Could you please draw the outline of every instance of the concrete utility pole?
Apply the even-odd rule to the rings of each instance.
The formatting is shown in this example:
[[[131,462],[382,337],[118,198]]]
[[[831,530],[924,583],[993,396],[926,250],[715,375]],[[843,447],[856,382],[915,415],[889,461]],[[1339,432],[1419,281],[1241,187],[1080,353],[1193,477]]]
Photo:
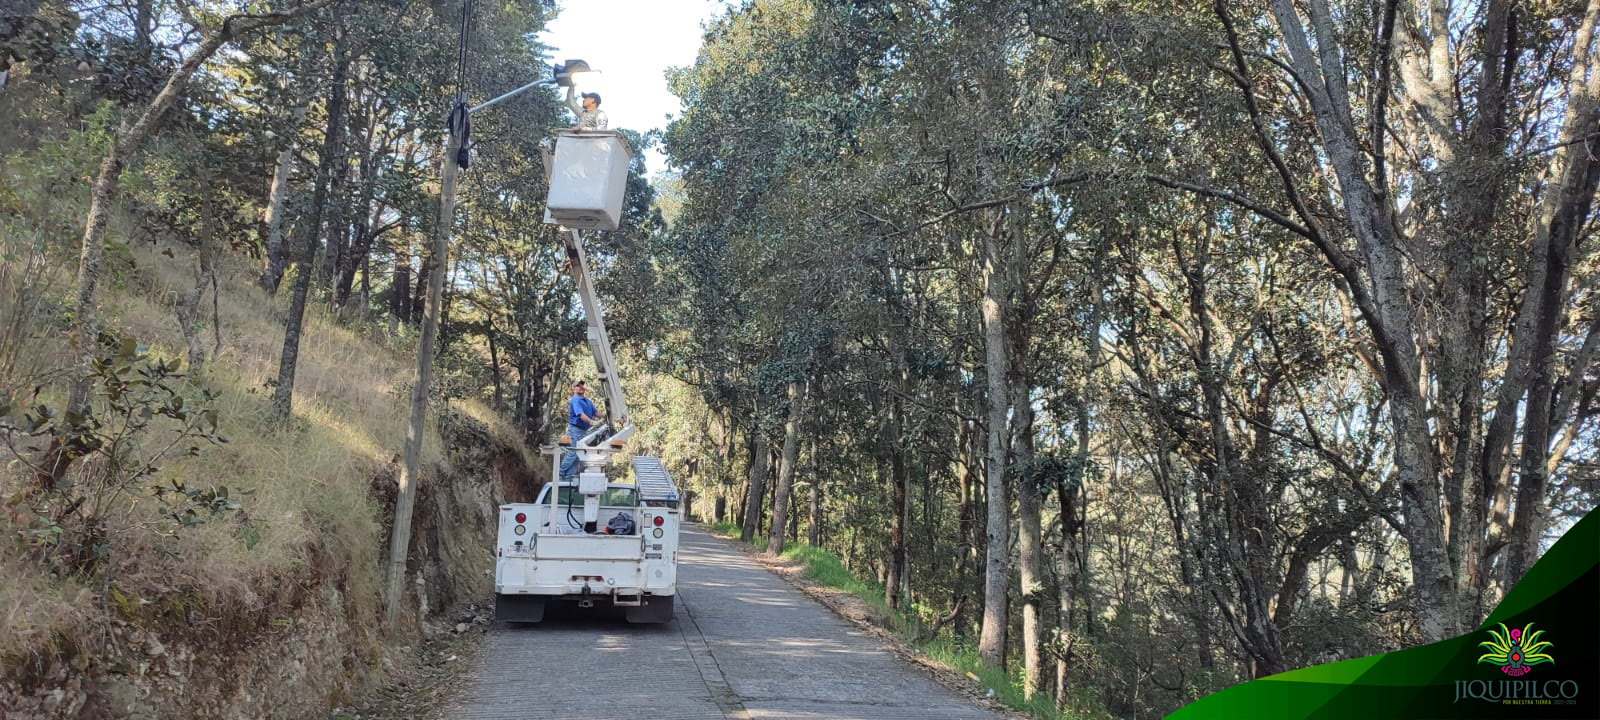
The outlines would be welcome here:
[[[457,159],[464,140],[469,112],[463,100],[452,112],[449,134],[442,157],[439,221],[432,248],[433,270],[430,277],[410,404],[410,416],[399,481],[386,577],[385,608],[386,625],[393,627],[399,618],[418,477],[428,395],[437,338],[447,255],[453,221],[457,177],[459,170]]]
[[[589,71],[588,65],[579,59],[555,67],[555,79],[531,82],[474,107],[468,107],[464,93],[459,94],[447,124],[449,132],[441,161],[441,193],[439,219],[432,250],[432,266],[417,358],[417,365],[410,401],[410,415],[398,487],[385,581],[385,622],[391,628],[399,619],[418,480],[428,395],[442,306],[442,296],[448,265],[448,249],[453,223],[457,177],[462,166],[460,155],[469,131],[471,115],[542,85],[559,84],[564,77],[569,81],[573,73]],[[464,23],[462,45],[466,47],[466,27]],[[591,345],[596,334],[591,321]],[[609,360],[609,343],[603,342]],[[604,338],[603,324],[599,336]],[[597,305],[591,312],[598,313]]]

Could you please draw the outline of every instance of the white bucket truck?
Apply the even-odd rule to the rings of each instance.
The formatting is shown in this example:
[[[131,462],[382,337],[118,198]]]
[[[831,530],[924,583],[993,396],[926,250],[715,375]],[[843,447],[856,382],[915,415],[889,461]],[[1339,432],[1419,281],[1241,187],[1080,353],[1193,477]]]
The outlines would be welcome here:
[[[553,456],[551,477],[535,503],[501,505],[495,571],[496,619],[515,622],[539,622],[549,602],[574,600],[579,607],[609,606],[623,608],[630,623],[668,622],[673,615],[680,516],[678,491],[657,457],[632,457],[632,482],[611,482],[605,470],[633,433],[614,358],[579,232],[584,229],[613,229],[619,225],[630,157],[626,141],[617,132],[559,132],[553,156],[547,149],[543,157],[551,178],[546,222],[561,223],[569,272],[575,281],[588,325],[587,336],[606,403],[606,417],[584,437],[563,437],[558,447],[545,449]],[[559,480],[559,462],[567,447],[578,453],[580,470],[575,480]]]
[[[518,622],[539,622],[549,601],[572,601],[580,607],[615,607],[624,609],[629,623],[668,622],[673,616],[680,517],[676,489],[656,458],[636,457],[632,459],[634,483],[607,482],[603,470],[585,468],[575,483],[547,483],[536,503],[501,505],[496,572],[496,619]]]

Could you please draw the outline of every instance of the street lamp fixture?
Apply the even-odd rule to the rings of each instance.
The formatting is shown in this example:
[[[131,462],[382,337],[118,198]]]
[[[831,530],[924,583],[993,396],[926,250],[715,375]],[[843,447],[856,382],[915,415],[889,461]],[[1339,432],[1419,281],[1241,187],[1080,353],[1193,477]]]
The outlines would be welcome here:
[[[579,59],[570,59],[562,63],[553,65],[551,78],[532,82],[496,97],[477,106],[469,108],[468,113],[474,113],[485,109],[524,92],[536,86],[551,84],[562,87],[572,87],[575,75],[599,71],[592,69],[586,61]]]
[[[580,59],[570,59],[563,63],[552,66],[552,76],[556,85],[563,87],[569,87],[574,85],[574,75],[583,73],[594,72],[586,62]]]

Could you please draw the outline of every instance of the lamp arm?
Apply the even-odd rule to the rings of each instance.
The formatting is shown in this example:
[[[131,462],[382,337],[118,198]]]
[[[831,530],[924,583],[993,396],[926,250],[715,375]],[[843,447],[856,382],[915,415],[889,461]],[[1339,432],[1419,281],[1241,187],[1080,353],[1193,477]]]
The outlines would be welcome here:
[[[540,85],[551,84],[551,80],[538,80],[527,84],[492,99],[474,107],[469,108],[469,113],[475,113],[504,101]]]

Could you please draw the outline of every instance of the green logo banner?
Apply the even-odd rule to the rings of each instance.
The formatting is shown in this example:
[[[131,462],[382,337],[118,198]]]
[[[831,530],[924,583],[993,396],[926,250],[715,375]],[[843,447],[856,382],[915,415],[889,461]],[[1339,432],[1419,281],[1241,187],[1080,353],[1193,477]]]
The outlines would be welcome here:
[[[1230,719],[1300,720],[1305,718],[1416,719],[1495,718],[1600,719],[1600,514],[1591,511],[1563,536],[1509,593],[1476,631],[1430,645],[1297,670],[1244,683],[1205,697],[1168,716],[1169,720]]]

